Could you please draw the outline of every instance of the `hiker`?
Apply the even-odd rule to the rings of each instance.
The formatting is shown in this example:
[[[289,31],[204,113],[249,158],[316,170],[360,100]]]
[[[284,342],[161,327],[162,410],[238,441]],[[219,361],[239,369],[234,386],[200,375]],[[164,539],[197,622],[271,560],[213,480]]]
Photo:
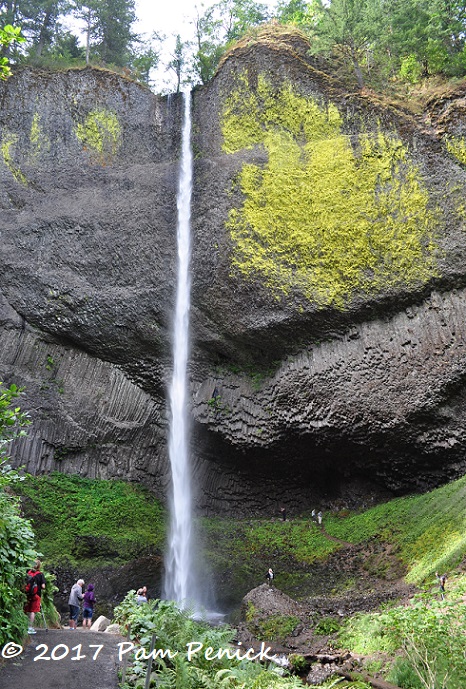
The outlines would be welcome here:
[[[438,582],[441,598],[443,601],[445,598],[445,586],[447,579],[447,575],[445,574],[439,575],[437,571],[435,574]]]
[[[80,603],[83,599],[83,595],[82,588],[85,583],[83,579],[78,579],[78,581],[72,586],[68,602],[70,614],[69,626],[70,630],[76,630],[80,609]]]
[[[266,573],[266,578],[268,581],[269,586],[273,586],[274,573],[272,569],[273,568],[269,568],[267,574]]]
[[[138,605],[147,602],[147,588],[148,587],[144,586],[140,588],[139,588],[137,592],[137,596],[136,600]]]
[[[82,615],[83,619],[83,627],[91,627],[94,608],[96,601],[94,590],[94,585],[88,584],[87,590],[84,594],[83,599],[83,611]]]
[[[322,525],[322,513],[320,510],[317,514],[317,519],[319,527],[320,526]]]
[[[285,521],[286,521],[287,512],[286,511],[286,507],[282,506],[280,508],[280,512],[282,516],[282,520]]]
[[[28,616],[29,621],[28,634],[35,634],[34,624],[35,614],[41,611],[41,598],[42,592],[46,587],[44,574],[40,571],[41,567],[41,561],[37,559],[33,567],[27,572],[26,589],[27,600],[24,606],[24,611]]]
[[[311,513],[311,518],[314,520],[316,516],[316,511],[314,508]]]

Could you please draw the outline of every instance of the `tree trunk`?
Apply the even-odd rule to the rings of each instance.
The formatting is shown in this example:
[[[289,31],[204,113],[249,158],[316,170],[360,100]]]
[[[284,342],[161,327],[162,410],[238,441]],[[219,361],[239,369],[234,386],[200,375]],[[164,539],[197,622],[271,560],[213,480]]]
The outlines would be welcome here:
[[[48,31],[50,23],[51,15],[51,11],[47,11],[40,31],[39,38],[36,48],[36,56],[40,58],[44,47],[46,43]]]

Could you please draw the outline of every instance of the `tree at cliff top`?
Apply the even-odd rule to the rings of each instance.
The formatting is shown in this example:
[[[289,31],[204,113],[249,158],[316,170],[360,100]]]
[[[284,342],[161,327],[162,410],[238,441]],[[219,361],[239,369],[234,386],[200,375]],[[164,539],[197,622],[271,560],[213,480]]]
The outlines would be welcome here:
[[[168,65],[168,69],[172,70],[176,74],[177,84],[176,93],[179,93],[182,77],[183,70],[186,63],[186,52],[187,44],[182,42],[179,33],[176,37],[176,41],[175,48],[172,54],[171,59]]]
[[[379,49],[385,57],[389,56],[403,76],[412,82],[433,74],[443,73],[449,76],[460,76],[466,74],[466,3],[462,0],[433,0],[429,4],[422,0],[386,0],[383,4],[383,26],[387,28],[379,34]]]
[[[93,55],[107,65],[114,65],[118,67],[124,67],[129,64],[132,44],[136,37],[131,28],[135,20],[134,0],[90,0],[80,5],[86,8],[91,18],[88,30],[95,41],[91,51]]]
[[[361,64],[366,54],[378,37],[382,22],[381,7],[381,0],[333,0],[329,3],[320,0],[316,0],[315,9],[316,14],[315,33],[317,40],[313,50],[317,52],[324,52],[339,51],[352,66],[359,88],[364,87],[364,78]]]
[[[206,9],[202,16],[198,14],[194,22],[195,30],[195,42],[196,50],[193,62],[193,71],[196,77],[205,83],[212,78],[221,57],[230,43],[237,40],[253,27],[257,26],[269,19],[267,7],[261,3],[257,3],[252,0],[221,0],[211,7]]]
[[[312,51],[342,58],[352,69],[359,87],[363,87],[368,77],[377,82],[395,77],[414,82],[429,75],[442,73],[448,76],[463,76],[466,72],[466,3],[462,0],[433,0],[429,4],[422,0],[329,0],[315,0],[308,2],[301,0],[282,1],[278,4],[276,16],[280,22],[297,24],[312,37]]]

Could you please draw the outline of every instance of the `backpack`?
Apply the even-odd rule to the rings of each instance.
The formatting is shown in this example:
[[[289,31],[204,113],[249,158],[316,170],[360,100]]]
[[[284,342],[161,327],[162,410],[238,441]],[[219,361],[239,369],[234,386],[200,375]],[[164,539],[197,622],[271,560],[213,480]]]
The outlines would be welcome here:
[[[36,577],[39,572],[34,572],[30,571],[27,575],[25,589],[26,594],[28,598],[34,597],[38,592],[39,587],[37,581]]]

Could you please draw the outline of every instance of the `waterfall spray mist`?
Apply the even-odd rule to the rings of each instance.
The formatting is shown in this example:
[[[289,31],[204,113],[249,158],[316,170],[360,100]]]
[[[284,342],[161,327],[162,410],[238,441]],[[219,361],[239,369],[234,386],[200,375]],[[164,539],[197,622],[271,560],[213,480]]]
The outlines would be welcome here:
[[[182,148],[178,195],[177,200],[178,219],[177,234],[178,256],[178,269],[173,344],[174,358],[170,397],[171,418],[169,438],[169,454],[172,477],[172,489],[169,540],[165,566],[164,597],[175,601],[182,607],[195,604],[197,598],[193,572],[192,553],[192,513],[191,474],[189,458],[187,399],[188,390],[187,379],[187,368],[189,348],[190,272],[191,239],[190,232],[192,182],[191,117],[191,94],[187,92],[183,93],[184,102],[184,117],[182,133]]]

